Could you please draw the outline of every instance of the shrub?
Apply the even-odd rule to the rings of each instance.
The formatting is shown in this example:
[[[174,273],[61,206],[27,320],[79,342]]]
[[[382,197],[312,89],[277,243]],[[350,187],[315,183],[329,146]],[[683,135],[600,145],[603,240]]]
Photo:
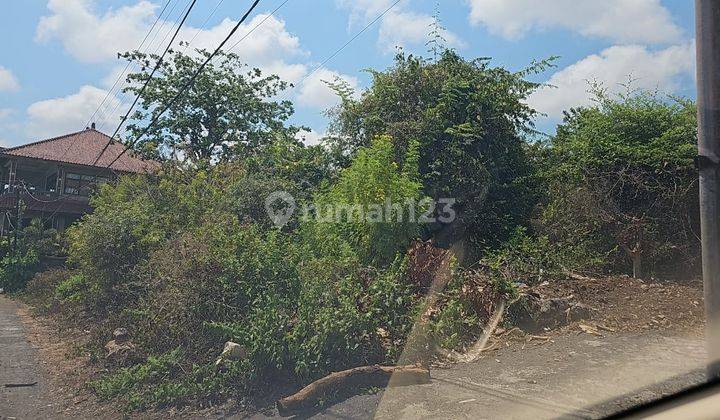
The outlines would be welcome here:
[[[316,250],[316,255],[341,257],[343,252],[351,252],[363,263],[384,266],[392,262],[399,253],[404,253],[411,240],[419,235],[418,223],[410,218],[407,203],[420,201],[422,184],[418,181],[417,156],[417,144],[411,143],[408,150],[400,160],[396,157],[393,140],[387,136],[378,136],[369,147],[361,148],[352,164],[341,172],[337,183],[316,197],[314,204],[318,218],[304,226],[306,235],[305,241]],[[416,215],[422,214],[422,209],[417,208]],[[403,206],[400,210],[392,206]]]
[[[297,294],[297,280],[296,267],[298,256],[293,246],[282,233],[276,231],[264,232],[255,225],[241,225],[232,219],[214,220],[169,242],[167,246],[153,253],[148,262],[137,269],[137,275],[145,289],[139,300],[137,320],[133,320],[141,337],[141,344],[152,352],[164,352],[181,345],[188,355],[198,360],[216,354],[224,339],[209,331],[208,323],[250,323],[256,308],[264,308],[263,304],[276,297],[282,303]]]
[[[57,302],[55,299],[57,286],[66,280],[73,274],[65,268],[54,268],[38,273],[33,276],[27,284],[24,295],[25,299],[35,307],[49,312],[53,308]]]
[[[566,268],[579,264],[579,258],[573,249],[569,247],[561,249],[555,244],[551,243],[546,236],[538,235],[530,236],[525,228],[518,228],[508,241],[498,249],[487,253],[481,261],[491,270],[497,281],[510,284],[516,282],[532,285],[561,276]]]
[[[184,366],[182,350],[176,349],[156,357],[151,355],[145,363],[122,369],[90,384],[101,399],[121,399],[128,411],[194,402],[209,404],[223,397],[229,396],[227,392],[235,386],[242,386],[242,382],[238,380],[247,365],[239,362],[227,362],[221,370],[213,364]],[[185,369],[190,372],[184,375]]]
[[[39,260],[37,252],[33,249],[29,249],[18,255],[7,255],[0,260],[0,287],[7,292],[14,292],[24,289],[27,282],[36,273],[39,266]]]
[[[551,144],[546,162],[551,200],[544,214],[544,227],[554,243],[587,245],[589,253],[602,257],[610,271],[632,271],[637,277],[675,267],[698,268],[699,244],[696,234],[699,230],[697,176],[692,159],[697,153],[695,104],[688,100],[663,98],[654,93],[641,91],[625,95],[612,96],[597,88],[595,106],[573,109],[567,113]]]

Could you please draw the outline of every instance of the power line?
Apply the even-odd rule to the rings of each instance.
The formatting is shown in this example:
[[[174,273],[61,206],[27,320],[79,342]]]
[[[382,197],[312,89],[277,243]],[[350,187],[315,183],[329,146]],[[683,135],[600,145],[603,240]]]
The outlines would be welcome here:
[[[217,48],[211,53],[196,71],[190,79],[169,102],[165,104],[141,133],[133,140],[129,146],[125,145],[124,150],[114,159],[105,167],[109,168],[122,156],[140,140],[157,122],[162,114],[180,98],[194,83],[196,79],[205,67],[222,48],[256,7],[260,0],[255,0],[252,5]]]
[[[135,105],[136,105],[140,97],[144,92],[155,73],[162,64],[165,56],[174,42],[179,32],[197,1],[198,0],[192,0],[182,19],[178,25],[172,37],[165,48],[162,54],[156,63],[146,81],[135,98],[119,125],[110,137],[113,138],[119,131],[121,127],[127,119]]]
[[[86,127],[90,124],[95,116],[104,104],[123,76],[127,71],[131,63],[129,60],[125,67],[121,72],[101,102],[86,123]],[[164,6],[149,30],[138,47],[137,46],[137,50],[140,50],[143,46],[159,21],[172,0],[167,0]]]
[[[403,0],[397,0],[377,16],[352,37],[325,59],[295,85],[297,87],[314,74],[341,52],[368,29],[380,20],[398,4]],[[107,166],[108,168],[137,143],[138,140],[149,131],[152,125],[156,123],[160,115],[166,111],[183,92],[188,85],[186,85],[153,119],[150,123],[132,143],[128,146],[126,145],[123,151],[112,161]],[[251,11],[252,11],[260,0],[256,0],[249,11],[243,17],[233,29],[230,34],[211,55],[201,67],[200,71],[218,51],[243,22]],[[272,13],[267,16],[257,25],[246,34],[235,44],[231,48],[233,48],[244,39],[285,4],[290,0],[284,0]],[[199,72],[197,72],[189,82],[192,83]]]
[[[107,165],[107,169],[136,144],[139,139],[146,134],[164,112],[180,97],[183,92],[195,79],[199,73],[210,60],[222,47],[244,21],[260,0],[256,0],[248,11],[233,29],[228,36],[203,64],[198,71],[191,79],[165,107],[154,117],[150,123],[128,147],[126,144],[124,150],[114,159]],[[328,56],[309,73],[298,82],[295,87],[300,85],[314,74],[335,57],[360,36],[393,9],[393,8],[403,0],[397,0],[366,25],[341,46]],[[255,30],[259,26],[290,0],[285,0],[274,10],[229,49],[232,49]]]
[[[202,31],[205,27],[209,21],[216,12],[219,7],[225,0],[219,0],[211,12],[206,18],[202,25],[196,32],[189,42],[187,42],[182,52],[184,53],[187,49]],[[123,101],[121,99],[116,105],[111,114],[111,115],[115,113],[120,106],[121,106]],[[166,39],[170,32],[169,30],[163,39],[163,41]],[[157,47],[155,52],[157,54]],[[104,127],[104,121],[103,124]]]
[[[190,41],[186,43],[185,47],[182,52],[184,53],[192,42],[193,42],[202,31],[215,13],[224,0],[219,0],[211,12],[207,17],[199,29],[195,32],[194,36],[190,39]]]
[[[299,83],[294,84],[294,87],[300,86],[304,82],[323,67],[326,64],[335,57],[343,50],[368,29],[377,22],[399,3],[403,0],[397,0],[371,21],[357,33],[336,50],[329,56],[319,64],[309,73],[298,82]]]
[[[97,164],[97,163],[103,154],[110,145],[113,139],[127,119],[134,107],[152,79],[154,74],[161,65],[166,54],[169,50],[174,42],[180,30],[190,13],[197,1],[198,0],[192,0],[182,19],[178,25],[171,39],[154,67],[129,108],[118,126],[110,137],[110,139],[100,152],[94,161],[93,165]]]
[[[163,45],[168,36],[172,31],[175,24],[174,22],[169,28],[162,40],[162,41],[156,44],[155,49],[152,54],[156,55],[161,45]],[[151,55],[150,48],[155,42],[162,29],[160,26],[155,33],[151,42],[147,44],[147,49],[145,52],[146,55]],[[130,102],[125,102],[125,100],[121,98],[116,104],[113,108],[109,115],[111,118],[118,110],[118,109]],[[179,0],[175,0],[166,16],[170,17],[171,16],[179,3]],[[104,129],[106,123],[108,118],[106,117],[103,121],[100,128],[101,130]],[[185,8],[183,8],[177,17],[178,22]],[[133,63],[129,60],[128,65],[130,65]]]
[[[239,44],[251,34],[260,26],[277,12],[281,8],[290,0],[284,0],[283,2],[267,15],[256,25],[227,50],[231,51]]]

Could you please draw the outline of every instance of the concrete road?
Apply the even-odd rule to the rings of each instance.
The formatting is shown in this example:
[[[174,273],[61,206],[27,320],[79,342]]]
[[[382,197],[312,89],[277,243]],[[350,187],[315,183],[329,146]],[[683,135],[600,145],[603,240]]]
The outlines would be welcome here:
[[[449,418],[457,419],[596,418],[654,399],[704,381],[705,344],[701,338],[654,332],[642,333],[613,333],[602,337],[573,333],[553,338],[551,343],[521,346],[517,344],[472,363],[454,365],[444,369],[433,370],[431,384],[390,389],[381,394],[356,396],[332,406],[311,417],[321,419],[357,419],[362,418],[401,419],[426,419]]]
[[[56,418],[57,414],[48,397],[48,386],[36,359],[36,353],[27,340],[21,321],[16,312],[18,307],[16,303],[0,294],[0,419],[35,419]],[[36,383],[30,386],[11,386],[14,385],[26,385]]]

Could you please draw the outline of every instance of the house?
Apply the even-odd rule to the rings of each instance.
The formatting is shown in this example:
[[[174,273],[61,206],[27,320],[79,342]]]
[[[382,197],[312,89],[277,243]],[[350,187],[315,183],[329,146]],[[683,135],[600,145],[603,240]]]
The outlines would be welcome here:
[[[96,186],[114,179],[123,174],[151,173],[159,168],[159,162],[142,159],[130,151],[123,153],[125,146],[96,129],[94,124],[85,130],[19,146],[0,150],[0,166],[2,177],[0,196],[0,213],[3,217],[0,226],[0,234],[4,234],[15,227],[19,208],[23,227],[33,218],[40,218],[47,226],[62,229],[91,210],[89,203],[89,196]]]

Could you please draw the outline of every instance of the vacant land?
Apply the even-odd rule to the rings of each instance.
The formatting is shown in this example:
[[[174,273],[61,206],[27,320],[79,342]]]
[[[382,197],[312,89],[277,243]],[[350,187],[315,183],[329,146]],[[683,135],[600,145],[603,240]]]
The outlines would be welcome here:
[[[611,277],[542,284],[532,289],[545,297],[565,297],[570,296],[594,309],[594,318],[533,335],[511,328],[498,328],[477,360],[469,363],[436,362],[431,370],[432,382],[426,385],[390,389],[373,395],[362,394],[310,414],[320,418],[419,417],[489,418],[554,417],[565,413],[582,418],[595,417],[663,395],[701,381],[705,354],[702,336],[702,292],[698,283],[683,284],[645,281],[624,277]],[[0,355],[2,375],[6,383],[38,383],[32,386],[2,389],[2,415],[8,418],[92,416],[113,417],[119,414],[112,405],[98,401],[86,384],[101,373],[80,350],[84,335],[82,331],[62,330],[51,319],[33,316],[27,307],[0,297],[0,315],[3,325],[1,340],[8,350]],[[192,409],[145,412],[140,417],[148,418],[172,415],[179,417],[206,416],[273,417],[278,415],[271,404],[250,409],[231,402],[202,410]]]

